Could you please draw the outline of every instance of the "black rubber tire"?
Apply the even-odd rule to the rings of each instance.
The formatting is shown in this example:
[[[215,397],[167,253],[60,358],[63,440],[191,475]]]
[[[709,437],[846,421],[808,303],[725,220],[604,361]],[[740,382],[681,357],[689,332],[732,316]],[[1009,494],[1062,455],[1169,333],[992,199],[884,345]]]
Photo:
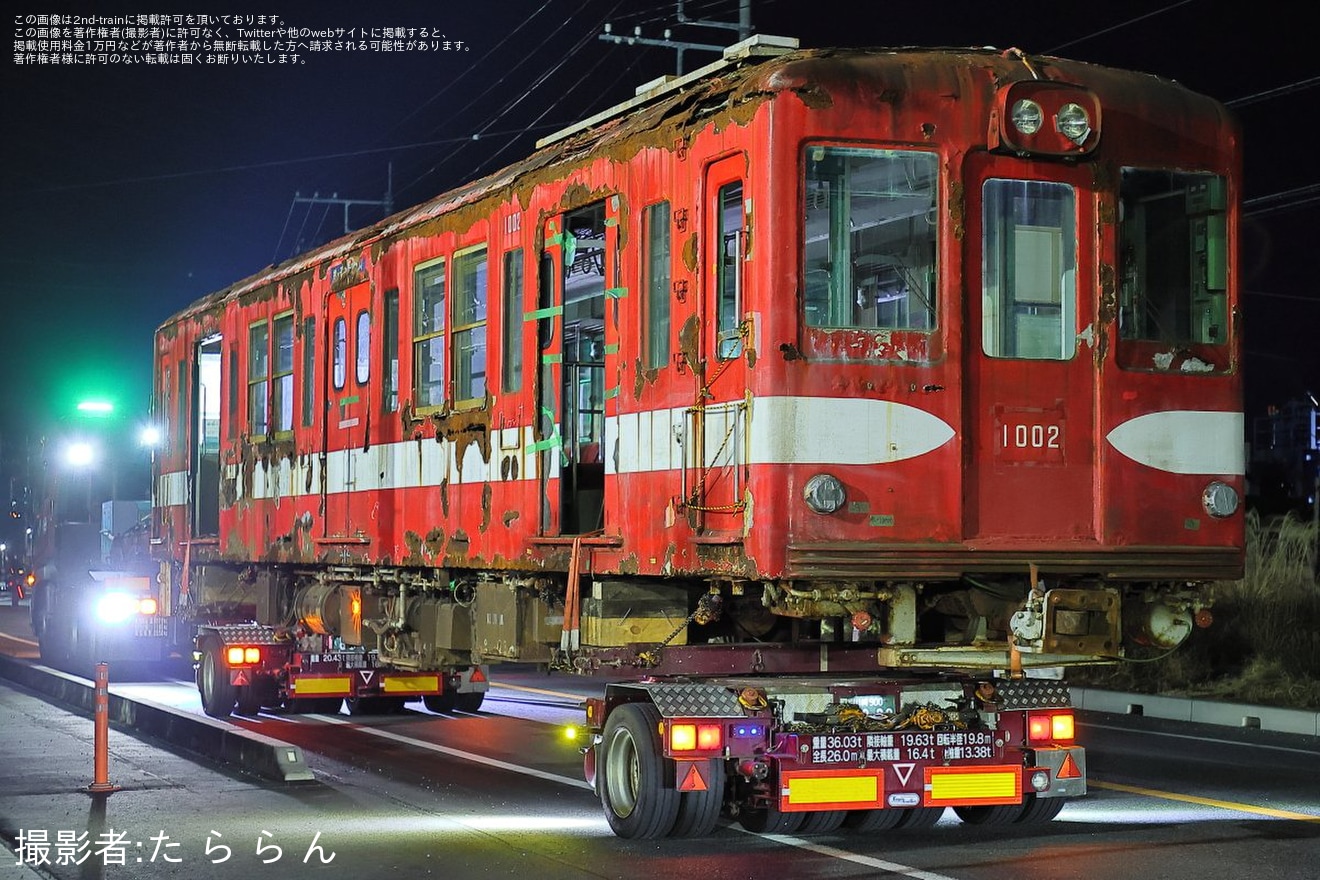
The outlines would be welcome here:
[[[852,832],[866,834],[887,831],[897,827],[903,818],[904,810],[891,808],[889,809],[880,809],[849,811],[843,823],[844,828]]]
[[[924,830],[934,827],[946,811],[944,807],[918,807],[901,810],[902,815],[895,827],[904,831],[913,830]]]
[[[673,765],[663,757],[658,728],[661,717],[653,705],[645,703],[631,703],[616,707],[606,721],[600,748],[603,752],[598,779],[601,798],[607,821],[616,835],[625,839],[654,839],[666,837],[674,827],[680,807],[679,793],[672,783]]]
[[[847,811],[840,810],[806,813],[797,833],[802,834],[822,834],[832,832],[840,828],[847,816]]]
[[[1017,821],[1023,813],[1024,807],[1021,803],[1015,804],[972,806],[957,806],[953,808],[956,815],[966,824],[995,827],[1011,824]]]
[[[782,812],[774,807],[764,809],[744,810],[737,817],[739,824],[748,832],[763,834],[793,834],[799,829],[806,814],[799,812]]]
[[[205,643],[197,674],[197,681],[203,709],[208,716],[219,718],[228,718],[234,710],[237,699],[236,687],[229,681],[229,669],[221,654],[221,647],[214,639]]]
[[[262,702],[262,697],[259,685],[244,685],[236,688],[236,704],[235,714],[246,716],[254,716],[260,713]]]
[[[708,790],[681,792],[678,815],[669,836],[675,838],[689,838],[704,837],[713,831],[718,821],[723,804],[726,775],[724,762],[720,759],[711,759],[706,762]]]
[[[428,710],[436,713],[451,714],[456,710],[458,694],[453,691],[446,691],[440,694],[423,696],[423,703]]]
[[[1020,824],[1033,825],[1041,825],[1052,821],[1059,813],[1069,799],[1060,797],[1050,798],[1040,798],[1034,795],[1028,795],[1024,808],[1015,821]]]
[[[458,711],[470,714],[475,714],[479,712],[484,701],[486,692],[468,692],[456,694],[456,708]]]

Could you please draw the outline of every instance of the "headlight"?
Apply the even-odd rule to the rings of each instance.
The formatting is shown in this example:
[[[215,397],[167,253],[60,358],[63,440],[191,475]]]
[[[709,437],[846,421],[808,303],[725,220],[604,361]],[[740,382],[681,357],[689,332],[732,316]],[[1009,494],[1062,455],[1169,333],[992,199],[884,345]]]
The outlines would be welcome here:
[[[97,618],[104,622],[114,624],[121,623],[137,612],[138,606],[137,597],[122,593],[107,593],[100,598],[96,607]]]
[[[1040,105],[1029,99],[1020,99],[1014,103],[1012,110],[1012,120],[1015,127],[1018,132],[1025,135],[1033,135],[1041,128],[1043,115]]]
[[[1090,134],[1091,130],[1090,121],[1084,108],[1078,104],[1070,102],[1062,106],[1057,113],[1055,119],[1058,130],[1069,139],[1080,146]]]
[[[803,494],[804,500],[808,507],[818,514],[832,514],[842,507],[846,499],[846,494],[842,483],[832,475],[826,474],[818,474],[811,477],[805,485]]]
[[[1239,495],[1230,485],[1220,481],[1214,481],[1206,486],[1202,495],[1202,504],[1207,513],[1212,516],[1221,518],[1230,516],[1236,512],[1239,506]]]

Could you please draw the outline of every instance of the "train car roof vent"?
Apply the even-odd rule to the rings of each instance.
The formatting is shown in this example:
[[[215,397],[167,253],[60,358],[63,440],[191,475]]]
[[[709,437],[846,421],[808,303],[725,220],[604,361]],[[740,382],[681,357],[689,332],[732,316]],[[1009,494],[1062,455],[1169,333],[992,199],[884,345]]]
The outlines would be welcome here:
[[[608,120],[619,117],[664,95],[730,67],[749,61],[780,56],[799,49],[798,38],[759,34],[724,48],[722,58],[681,76],[666,75],[638,86],[634,98],[616,105],[536,141],[537,149],[557,142]]]

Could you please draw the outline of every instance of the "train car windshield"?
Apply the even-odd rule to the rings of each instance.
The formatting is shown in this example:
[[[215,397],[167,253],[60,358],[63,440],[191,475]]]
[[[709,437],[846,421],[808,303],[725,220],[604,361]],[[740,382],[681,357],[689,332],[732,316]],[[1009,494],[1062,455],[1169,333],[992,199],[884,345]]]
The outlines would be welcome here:
[[[936,325],[934,285],[935,272],[938,163],[934,153],[812,145],[806,151],[804,233],[804,312],[808,327],[930,331]]]
[[[1119,311],[1120,361],[1133,368],[1176,369],[1186,372],[1209,372],[1228,366],[1225,353],[1213,351],[1228,344],[1227,188],[1225,178],[1213,174],[1127,168],[1123,169],[1120,194],[1120,306]],[[1158,343],[1154,348],[1141,342]]]

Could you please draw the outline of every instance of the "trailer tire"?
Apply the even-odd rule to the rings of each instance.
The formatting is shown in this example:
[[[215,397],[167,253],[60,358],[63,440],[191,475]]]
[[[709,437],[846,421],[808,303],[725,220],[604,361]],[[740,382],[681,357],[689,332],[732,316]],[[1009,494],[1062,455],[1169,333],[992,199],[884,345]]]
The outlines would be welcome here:
[[[725,778],[725,767],[722,759],[710,759],[706,762],[708,770],[706,774],[707,790],[681,792],[677,818],[669,836],[675,838],[693,838],[706,836],[713,831],[718,821],[724,800]]]
[[[942,817],[945,811],[944,807],[918,807],[900,810],[901,816],[895,827],[904,831],[913,830],[924,830],[934,827]]]
[[[457,707],[457,700],[458,694],[453,691],[447,690],[442,693],[423,696],[423,704],[431,712],[446,714],[452,714]]]
[[[235,710],[236,714],[244,716],[254,716],[259,714],[262,703],[261,694],[257,684],[236,687],[236,696],[237,706]]]
[[[1059,797],[1045,798],[1029,794],[1022,812],[1015,821],[1020,824],[1036,825],[1050,822],[1059,814],[1068,799]]]
[[[798,830],[806,814],[799,812],[783,812],[776,808],[766,808],[741,811],[737,817],[739,824],[747,831],[759,834],[792,834]]]
[[[844,827],[852,832],[866,834],[891,830],[899,825],[904,816],[903,810],[894,808],[888,809],[877,809],[849,811],[843,823]]]
[[[217,718],[227,718],[233,713],[237,699],[236,687],[230,682],[228,668],[221,654],[221,647],[216,640],[208,640],[202,650],[202,655],[197,674],[197,682],[204,712],[209,716]]]
[[[470,714],[475,714],[479,712],[484,701],[485,695],[485,691],[480,692],[466,692],[456,694],[456,708],[458,711]]]
[[[798,834],[822,834],[835,831],[842,825],[847,816],[847,811],[841,810],[832,810],[806,813],[798,830]]]
[[[616,835],[625,839],[655,839],[667,836],[674,827],[680,807],[680,794],[667,776],[672,773],[672,764],[663,757],[658,730],[660,715],[653,705],[643,703],[631,703],[617,707],[606,720],[601,747],[604,751],[598,778],[601,798],[607,821]]]
[[[1016,804],[985,805],[981,806],[954,806],[954,811],[961,821],[969,825],[996,826],[1008,825],[1018,821],[1024,811],[1024,806],[1020,803]]]

